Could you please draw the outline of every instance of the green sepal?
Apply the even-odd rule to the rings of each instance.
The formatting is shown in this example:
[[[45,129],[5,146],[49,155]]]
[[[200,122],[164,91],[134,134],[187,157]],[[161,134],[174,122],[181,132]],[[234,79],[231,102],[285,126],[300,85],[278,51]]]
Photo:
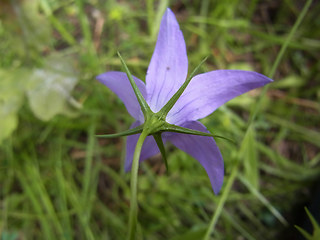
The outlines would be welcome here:
[[[119,133],[112,134],[100,135],[96,135],[96,137],[105,138],[113,138],[117,137],[126,136],[137,134],[142,132],[143,130],[143,126],[145,125],[140,125],[140,126],[130,129],[127,130],[123,132]]]
[[[184,91],[190,82],[193,77],[195,76],[199,69],[202,65],[207,59],[209,57],[205,57],[200,63],[193,71],[186,80],[183,84],[178,90],[165,105],[159,112],[164,120],[167,115],[168,113],[172,108]]]
[[[205,136],[211,137],[224,139],[229,141],[235,144],[235,142],[231,139],[218,135],[213,134],[211,133],[203,132],[187,128],[186,128],[179,126],[167,123],[166,123],[164,127],[163,127],[161,131],[166,132],[174,132],[178,133],[194,135]]]
[[[166,156],[165,149],[161,136],[161,133],[155,133],[157,134],[153,134],[153,136],[161,153],[163,160],[164,160],[167,172],[168,173],[169,173],[169,169],[167,160]]]
[[[143,96],[135,82],[125,62],[121,56],[119,52],[117,52],[118,55],[127,75],[133,89],[139,103],[142,111],[146,120],[147,116],[151,113],[151,110],[149,106]]]

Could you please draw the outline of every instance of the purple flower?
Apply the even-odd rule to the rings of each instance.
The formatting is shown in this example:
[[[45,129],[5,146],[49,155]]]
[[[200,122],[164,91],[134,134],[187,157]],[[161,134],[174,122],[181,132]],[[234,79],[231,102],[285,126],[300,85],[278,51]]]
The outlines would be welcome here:
[[[166,122],[183,127],[203,132],[208,132],[205,126],[197,120],[205,117],[210,114],[223,104],[235,97],[255,88],[261,87],[273,80],[255,72],[235,70],[218,70],[197,75],[193,77],[191,81],[175,104],[168,113],[166,117]],[[133,76],[134,80],[150,108],[155,113],[159,112],[162,108],[186,80],[188,71],[188,62],[184,38],[177,21],[172,11],[167,9],[162,19],[155,49],[146,76],[146,83]],[[213,190],[217,194],[220,190],[223,182],[224,170],[224,166],[222,156],[217,145],[212,137],[195,135],[190,135],[173,132],[167,132],[162,134],[162,138],[163,142],[170,142],[199,161],[206,171],[209,177]],[[134,128],[144,123],[144,116],[136,96],[125,72],[105,72],[96,78],[113,91],[124,103],[128,111],[136,120],[130,128]],[[141,152],[140,161],[142,161],[160,152],[155,140],[152,136],[148,136],[145,141]],[[140,134],[128,136],[127,143],[127,149],[125,163],[125,171],[130,170],[132,162],[134,150]]]

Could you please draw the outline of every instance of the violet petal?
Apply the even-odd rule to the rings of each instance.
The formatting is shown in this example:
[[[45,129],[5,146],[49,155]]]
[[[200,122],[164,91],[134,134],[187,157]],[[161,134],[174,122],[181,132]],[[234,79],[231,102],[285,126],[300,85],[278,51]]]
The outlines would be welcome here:
[[[182,95],[167,115],[166,121],[170,123],[180,125],[184,122],[189,121],[194,121],[205,117],[210,114],[223,104],[228,101],[248,91],[265,85],[266,84],[271,82],[272,80],[259,73],[249,71],[233,70],[217,70],[197,75],[193,78]]]
[[[99,75],[95,78],[105,85],[110,89],[122,100],[131,116],[138,120],[143,121],[144,117],[140,106],[126,73],[122,72],[111,71]],[[146,97],[146,90],[144,82],[137,78],[132,76],[143,96]]]
[[[146,77],[147,92],[148,96],[147,101],[150,107],[153,112],[158,112],[167,102],[179,88],[182,85],[186,78],[188,69],[188,62],[185,43],[183,36],[178,23],[173,13],[170,9],[167,9],[162,19],[155,49],[149,65]]]
[[[222,186],[224,174],[224,165],[222,156],[218,147],[212,137],[201,136],[182,134],[178,133],[174,133],[169,136],[167,140],[173,143],[177,147],[184,151],[199,161],[206,171],[209,177],[214,193],[218,194]],[[196,121],[183,124],[183,128],[184,127],[204,132],[209,132],[204,125],[197,121]]]

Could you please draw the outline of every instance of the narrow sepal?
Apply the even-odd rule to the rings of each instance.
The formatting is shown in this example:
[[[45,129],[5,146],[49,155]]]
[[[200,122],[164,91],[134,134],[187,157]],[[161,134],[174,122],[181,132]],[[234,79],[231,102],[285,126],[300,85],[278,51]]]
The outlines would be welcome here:
[[[200,63],[193,71],[186,80],[183,84],[178,90],[165,105],[160,111],[161,115],[164,117],[166,117],[168,113],[172,108],[184,91],[190,82],[193,77],[195,76],[199,69],[202,65],[207,59],[209,57],[205,57]]]
[[[135,82],[125,62],[121,56],[119,52],[117,52],[118,55],[123,66],[131,84],[138,101],[141,107],[141,109],[145,117],[146,117],[149,112],[151,112],[150,108],[143,96]]]
[[[141,133],[143,129],[143,125],[140,125],[140,126],[130,129],[127,130],[123,132],[119,133],[112,134],[100,135],[96,135],[96,137],[103,138],[114,138],[119,137],[132,135],[136,134]]]
[[[187,128],[186,128],[179,126],[167,123],[166,124],[162,129],[165,129],[162,131],[170,132],[174,132],[178,133],[194,135],[205,136],[211,137],[224,139],[229,141],[235,144],[235,142],[231,139],[218,135],[213,134],[205,132],[203,132]]]
[[[163,160],[164,160],[167,172],[168,173],[169,173],[169,169],[167,160],[166,156],[165,149],[161,136],[161,133],[155,133],[157,134],[153,134],[153,136],[161,153]]]

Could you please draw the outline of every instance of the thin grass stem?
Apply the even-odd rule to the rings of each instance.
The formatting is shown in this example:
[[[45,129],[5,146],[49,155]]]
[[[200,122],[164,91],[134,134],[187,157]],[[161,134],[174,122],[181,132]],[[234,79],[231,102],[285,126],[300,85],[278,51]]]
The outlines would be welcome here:
[[[222,210],[230,192],[230,190],[237,174],[239,165],[240,164],[236,163],[233,168],[232,172],[228,180],[227,184],[221,197],[217,209],[213,215],[207,231],[205,236],[202,240],[209,240],[211,234],[214,230],[217,222],[221,214]],[[288,46],[293,35],[294,35],[306,14],[313,0],[308,0],[291,30],[278,55],[271,69],[269,76],[272,79],[278,66],[280,62],[283,57],[284,53]],[[251,113],[251,115],[248,128],[247,127],[246,136],[250,128],[251,125],[254,121],[259,109],[261,108],[261,104],[266,93],[268,89],[268,86],[264,87],[257,104]],[[241,146],[245,143],[242,141]]]
[[[238,168],[239,164],[237,163],[236,163],[233,168],[230,176],[228,180],[225,188],[221,197],[220,197],[218,205],[213,216],[211,220],[208,228],[203,240],[210,240],[211,233],[214,231],[212,230],[214,230],[219,218],[220,217],[225,203],[228,198],[230,191],[238,172]]]

